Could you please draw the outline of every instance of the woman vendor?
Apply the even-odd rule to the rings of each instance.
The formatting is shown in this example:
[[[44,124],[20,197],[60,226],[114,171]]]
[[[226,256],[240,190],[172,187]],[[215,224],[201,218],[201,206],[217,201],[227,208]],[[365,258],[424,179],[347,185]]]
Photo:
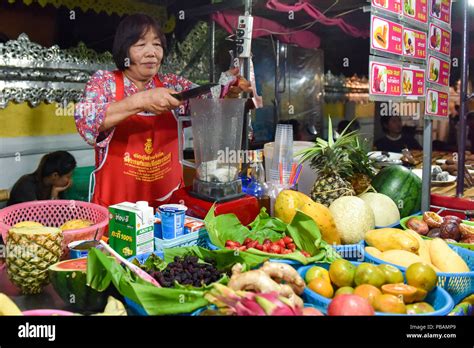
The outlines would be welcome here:
[[[178,75],[158,73],[166,50],[166,41],[158,23],[151,17],[141,14],[127,16],[118,26],[113,45],[113,56],[118,70],[110,72],[101,70],[96,72],[87,84],[81,101],[76,105],[75,118],[77,129],[86,142],[95,147],[96,156],[95,185],[92,202],[106,206],[126,201],[133,202],[140,200],[148,201],[153,207],[165,203],[174,191],[183,185],[182,168],[179,161],[177,121],[172,112],[180,106],[180,102],[170,95],[198,86]],[[213,90],[213,95],[237,97],[241,91],[250,91],[250,84],[238,75],[238,68],[223,74],[220,82],[225,85],[217,87],[218,91]]]

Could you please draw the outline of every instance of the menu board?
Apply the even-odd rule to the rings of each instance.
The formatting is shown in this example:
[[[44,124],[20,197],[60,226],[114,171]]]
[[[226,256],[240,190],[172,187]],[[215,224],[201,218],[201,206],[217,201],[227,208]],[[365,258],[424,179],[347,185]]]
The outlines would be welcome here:
[[[430,49],[443,54],[449,57],[451,53],[451,32],[440,27],[430,22],[429,29],[429,37],[428,44]]]
[[[450,62],[436,57],[431,55],[430,55],[428,59],[427,72],[427,78],[429,82],[437,84],[445,87],[449,87],[450,69]]]
[[[403,96],[412,97],[419,97],[424,96],[425,88],[425,71],[421,68],[415,68],[410,67],[408,68],[403,68],[402,77],[402,92]]]
[[[372,49],[397,55],[402,55],[402,35],[403,29],[402,25],[386,19],[376,16],[372,16],[371,45]]]
[[[452,1],[450,0],[429,0],[429,13],[431,18],[434,18],[440,21],[449,25],[451,24],[451,15]]]
[[[403,27],[403,55],[406,57],[425,60],[427,56],[427,52],[426,41],[427,36],[425,32],[412,29],[407,27]]]
[[[425,106],[425,114],[431,116],[448,117],[448,101],[449,97],[448,93],[429,88],[427,90],[427,96]]]
[[[387,96],[391,97],[396,96],[401,96],[401,79],[402,67],[399,65],[377,62],[372,61],[370,64],[370,94],[382,96]]]
[[[404,18],[410,19],[416,21],[420,23],[426,24],[428,20],[427,16],[428,12],[427,0],[403,0],[403,12]]]
[[[391,13],[396,14],[398,15],[402,13],[402,0],[372,0],[372,6],[379,9],[382,9]]]

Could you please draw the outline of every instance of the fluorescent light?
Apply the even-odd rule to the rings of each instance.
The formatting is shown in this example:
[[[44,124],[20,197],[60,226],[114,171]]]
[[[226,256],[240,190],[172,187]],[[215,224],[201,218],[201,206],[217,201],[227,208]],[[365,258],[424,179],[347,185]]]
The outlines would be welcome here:
[[[474,7],[474,0],[469,0],[469,2],[468,0],[469,6]]]

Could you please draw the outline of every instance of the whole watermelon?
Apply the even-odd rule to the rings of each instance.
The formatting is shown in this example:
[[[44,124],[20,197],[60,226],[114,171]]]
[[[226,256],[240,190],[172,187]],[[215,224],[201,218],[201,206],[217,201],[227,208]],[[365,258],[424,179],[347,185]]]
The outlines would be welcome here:
[[[394,165],[383,168],[373,179],[372,184],[373,188],[379,193],[389,196],[396,204],[399,210],[401,218],[411,215],[421,210],[422,182],[420,178],[409,169],[400,165]]]

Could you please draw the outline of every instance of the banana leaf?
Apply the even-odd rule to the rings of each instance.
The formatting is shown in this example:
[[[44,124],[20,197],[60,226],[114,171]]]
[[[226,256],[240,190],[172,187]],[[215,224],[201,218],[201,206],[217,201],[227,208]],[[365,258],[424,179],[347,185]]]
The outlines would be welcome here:
[[[229,250],[230,249],[213,250],[213,251],[196,246],[190,247],[176,248],[164,249],[164,258],[166,262],[172,262],[175,256],[181,257],[190,254],[198,257],[199,259],[204,260],[207,258],[211,258],[216,261],[216,268],[220,270],[229,271],[236,263],[240,263],[244,266],[243,271],[249,270],[256,267],[269,259],[267,256],[256,255],[249,252]]]
[[[136,303],[142,306],[149,315],[169,315],[190,313],[209,304],[204,295],[207,288],[159,288],[145,281],[138,277],[127,268],[122,267],[115,260],[108,257],[98,249],[91,249],[88,256],[87,275],[87,284],[97,291],[103,291],[112,283],[123,297],[127,297]]]
[[[94,290],[103,291],[112,283],[123,297],[127,297],[144,308],[149,315],[168,315],[189,313],[209,304],[204,295],[212,286],[212,284],[198,288],[192,286],[176,284],[175,288],[159,288],[141,279],[128,269],[121,266],[112,258],[107,256],[99,250],[92,248],[88,255],[87,282]],[[236,252],[232,250],[223,250],[211,251],[197,246],[180,248],[164,249],[165,263],[172,262],[175,256],[195,255],[202,260],[208,258],[215,259],[218,270],[230,271],[234,264],[242,263],[244,271],[257,267],[269,258],[244,252]],[[229,276],[224,275],[219,282],[226,284]]]
[[[321,234],[318,227],[312,218],[298,210],[295,216],[289,225],[275,218],[267,217],[261,213],[257,219],[274,219],[279,221],[275,224],[280,231],[285,224],[285,231],[279,233],[278,239],[286,235],[291,237],[299,250],[306,250],[312,257],[305,257],[301,252],[297,251],[293,253],[283,255],[264,252],[253,248],[247,250],[246,253],[252,254],[273,259],[285,259],[297,261],[302,264],[306,264],[316,262],[331,262],[340,257],[332,247],[322,240]],[[214,215],[214,209],[212,208],[207,215],[205,219],[206,226],[211,242],[215,245],[223,249],[227,240],[237,241],[241,243],[248,237],[256,239],[252,231],[242,225],[234,214]],[[265,227],[271,224],[267,221],[264,225]],[[255,222],[250,225],[258,225]],[[260,240],[263,237],[259,236]]]

